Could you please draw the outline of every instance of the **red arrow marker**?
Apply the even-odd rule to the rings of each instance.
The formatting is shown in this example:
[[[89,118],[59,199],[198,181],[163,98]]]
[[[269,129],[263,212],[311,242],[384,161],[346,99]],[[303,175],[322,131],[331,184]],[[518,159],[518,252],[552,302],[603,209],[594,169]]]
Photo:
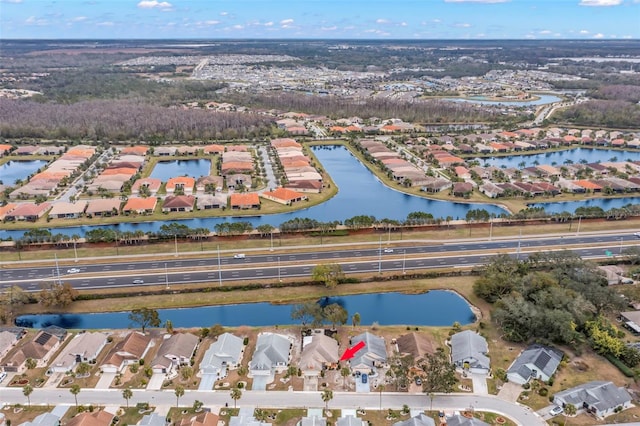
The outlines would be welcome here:
[[[365,347],[365,343],[364,341],[360,341],[352,347],[347,349],[344,353],[340,359],[340,361],[344,361],[352,359],[359,350]]]

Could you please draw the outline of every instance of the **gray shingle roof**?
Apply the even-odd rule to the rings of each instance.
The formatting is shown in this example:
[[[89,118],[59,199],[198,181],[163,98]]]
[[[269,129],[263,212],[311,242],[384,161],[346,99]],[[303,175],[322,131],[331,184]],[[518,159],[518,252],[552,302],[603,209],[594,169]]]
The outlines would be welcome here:
[[[468,418],[459,414],[447,418],[447,426],[489,426],[489,424],[476,418]]]
[[[562,359],[563,353],[553,348],[541,345],[532,345],[523,351],[513,363],[507,371],[508,374],[519,374],[525,381],[531,377],[532,367],[550,377],[554,374]]]
[[[394,423],[394,426],[435,426],[435,421],[431,418],[427,416],[423,413],[420,414],[407,420]]]
[[[631,400],[631,396],[625,388],[615,386],[612,382],[600,381],[593,381],[556,393],[554,397],[563,403],[570,403],[577,407],[578,409],[582,407],[584,403],[596,408],[600,411],[605,411],[627,403]]]
[[[223,363],[235,365],[239,363],[241,354],[244,346],[243,339],[232,334],[228,333],[223,333],[209,348],[205,353],[199,367],[205,372],[212,372],[214,373],[221,370]]]
[[[289,355],[291,344],[288,338],[282,335],[271,333],[261,333],[258,337],[253,357],[250,363],[250,370],[270,370],[275,364],[288,362]]]
[[[466,330],[452,335],[451,338],[452,362],[459,365],[465,362],[469,362],[471,367],[490,368],[490,359],[485,355],[488,351],[488,346],[485,338],[470,330]]]
[[[385,343],[383,339],[368,332],[365,332],[350,339],[352,347],[361,341],[365,343],[365,347],[359,350],[350,361],[351,366],[364,365],[373,368],[374,361],[386,362],[387,354]]]

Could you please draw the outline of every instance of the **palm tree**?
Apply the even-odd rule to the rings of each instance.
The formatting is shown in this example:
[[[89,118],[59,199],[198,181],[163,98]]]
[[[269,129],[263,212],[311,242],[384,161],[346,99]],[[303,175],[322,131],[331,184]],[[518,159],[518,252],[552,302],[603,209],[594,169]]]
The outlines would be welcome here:
[[[28,405],[30,408],[30,396],[33,391],[33,387],[30,385],[28,384],[23,387],[23,392],[24,396],[26,396],[28,400]]]
[[[343,378],[343,388],[346,389],[346,378],[350,375],[350,371],[349,367],[344,366],[340,371],[341,375]]]
[[[352,324],[354,328],[360,325],[361,319],[361,317],[359,313],[357,312],[353,314],[352,319]]]
[[[185,395],[185,390],[183,386],[179,385],[177,385],[175,389],[176,401],[176,407],[180,406],[179,405],[179,398]]]
[[[323,401],[324,403],[325,401],[325,409],[328,409],[328,405],[329,401],[333,399],[333,394],[332,390],[327,389],[322,392],[321,397]]]
[[[237,400],[241,398],[242,394],[241,390],[238,388],[236,387],[231,390],[230,396],[234,401],[234,409],[235,409],[237,404]]]
[[[132,390],[129,388],[125,389],[124,389],[122,393],[123,398],[126,400],[126,406],[128,409],[128,402],[131,397],[132,399],[133,394]]]
[[[81,391],[81,387],[77,384],[73,384],[70,388],[70,393],[74,395],[76,408],[77,410],[78,405],[77,396],[80,392]]]

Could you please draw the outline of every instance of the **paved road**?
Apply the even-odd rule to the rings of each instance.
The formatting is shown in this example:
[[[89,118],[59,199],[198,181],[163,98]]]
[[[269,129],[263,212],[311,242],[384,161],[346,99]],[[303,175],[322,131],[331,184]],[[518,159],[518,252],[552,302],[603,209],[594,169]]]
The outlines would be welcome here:
[[[533,426],[547,424],[540,417],[527,407],[501,400],[493,396],[480,396],[464,394],[435,395],[432,403],[428,396],[424,394],[390,393],[374,393],[360,394],[344,392],[334,392],[334,398],[329,403],[329,408],[340,409],[351,409],[360,408],[372,410],[383,408],[401,409],[404,404],[408,405],[413,409],[423,410],[436,409],[451,411],[469,409],[496,412],[508,417],[520,425]],[[251,391],[243,391],[241,399],[237,401],[238,407],[303,408],[318,408],[324,405],[319,392]],[[233,404],[228,391],[186,391],[180,402],[180,406],[192,406],[195,399],[202,401],[207,407],[222,407],[226,403]],[[125,405],[121,390],[107,390],[83,389],[77,396],[79,404]],[[74,397],[67,389],[35,389],[30,397],[32,405],[48,405],[75,404]],[[151,406],[173,406],[176,402],[174,391],[157,391],[135,390],[128,404],[133,405],[139,402],[149,402]],[[14,404],[27,402],[21,388],[2,388],[1,402]]]
[[[56,267],[55,263],[45,267],[29,267],[6,263],[0,273],[0,289],[17,285],[29,291],[37,291],[43,286],[57,280],[59,270],[61,280],[81,289],[134,286],[139,285],[176,285],[189,283],[265,279],[283,279],[289,277],[309,277],[316,264],[324,262],[340,263],[346,273],[369,273],[394,271],[398,273],[435,268],[454,267],[467,267],[484,264],[496,253],[509,253],[514,256],[525,258],[532,251],[571,248],[582,257],[604,257],[606,252],[619,256],[626,248],[639,245],[640,240],[629,231],[619,233],[523,238],[502,239],[490,241],[474,240],[450,242],[438,242],[427,245],[407,242],[393,244],[393,252],[385,252],[389,247],[384,241],[371,247],[357,249],[338,247],[324,251],[315,251],[311,248],[305,248],[298,252],[292,253],[289,247],[286,252],[275,251],[264,254],[264,250],[253,255],[250,251],[241,259],[209,253],[210,257],[191,259],[172,259],[165,261],[150,261],[136,258],[126,262],[98,263],[82,260],[70,266],[79,269],[79,273],[67,273],[69,266]],[[143,280],[137,284],[133,280]]]

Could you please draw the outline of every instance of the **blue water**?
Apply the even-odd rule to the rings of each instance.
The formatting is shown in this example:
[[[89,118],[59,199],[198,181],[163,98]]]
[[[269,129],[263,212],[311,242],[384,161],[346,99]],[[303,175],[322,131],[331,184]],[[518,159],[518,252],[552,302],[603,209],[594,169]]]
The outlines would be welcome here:
[[[539,99],[527,101],[509,101],[511,100],[497,101],[487,100],[486,98],[481,96],[468,98],[442,98],[446,100],[456,102],[465,102],[486,105],[495,105],[514,106],[518,107],[525,106],[535,106],[549,104],[562,101],[562,98],[555,96],[542,94],[544,95],[538,95]]]
[[[150,176],[151,178],[155,178],[165,182],[172,177],[185,176],[189,176],[194,178],[198,178],[201,176],[206,176],[210,175],[211,165],[211,161],[207,159],[193,159],[191,160],[183,160],[161,161],[156,164]]]
[[[621,208],[629,204],[640,204],[640,197],[625,197],[623,198],[610,198],[592,199],[580,201],[574,201],[551,203],[533,203],[528,205],[532,207],[543,207],[547,213],[557,213],[568,212],[573,213],[579,207],[600,207],[606,211],[615,208]]]
[[[0,166],[0,181],[2,181],[4,185],[13,186],[18,179],[24,181],[27,177],[31,175],[39,169],[43,167],[48,163],[44,160],[29,160],[27,161],[10,161]]]
[[[536,166],[536,162],[540,165],[554,165],[560,167],[565,164],[565,161],[570,161],[576,164],[583,162],[590,163],[614,161],[640,161],[640,151],[624,151],[609,149],[587,148],[582,147],[560,151],[526,155],[518,155],[506,157],[491,157],[479,159],[481,165],[488,164],[492,166],[503,168],[521,168],[520,163],[524,162],[526,167]]]
[[[314,152],[323,167],[330,175],[339,188],[338,194],[326,202],[308,209],[289,213],[251,217],[199,218],[178,221],[192,228],[203,227],[213,229],[215,224],[227,221],[248,221],[255,227],[262,224],[269,224],[278,228],[283,222],[296,218],[312,218],[323,222],[340,221],[359,215],[372,215],[379,219],[386,218],[398,220],[404,220],[410,212],[420,211],[430,213],[439,218],[450,216],[454,219],[462,219],[470,209],[483,209],[498,216],[507,212],[498,206],[487,204],[470,204],[433,200],[409,195],[386,187],[358,160],[343,146],[314,147]],[[163,221],[136,223],[125,223],[101,226],[122,231],[158,231],[161,225],[175,221]],[[53,233],[84,235],[85,231],[94,228],[87,226],[78,227],[52,228]],[[2,230],[0,234],[0,238],[6,239],[10,236],[15,239],[22,237],[24,231],[12,231]]]
[[[442,290],[436,290],[425,293],[409,295],[398,293],[384,293],[344,296],[324,298],[319,301],[322,305],[338,303],[348,311],[350,317],[356,312],[361,315],[361,325],[370,325],[375,322],[381,325],[449,326],[456,322],[466,325],[476,320],[467,301],[455,293]],[[215,324],[231,327],[246,326],[266,326],[296,324],[291,318],[292,305],[276,305],[268,303],[249,303],[245,304],[157,310],[163,325],[169,319],[174,327],[209,327]],[[69,329],[116,329],[138,327],[128,319],[129,311],[115,313],[25,315],[17,318],[16,325],[38,328],[54,325]]]

